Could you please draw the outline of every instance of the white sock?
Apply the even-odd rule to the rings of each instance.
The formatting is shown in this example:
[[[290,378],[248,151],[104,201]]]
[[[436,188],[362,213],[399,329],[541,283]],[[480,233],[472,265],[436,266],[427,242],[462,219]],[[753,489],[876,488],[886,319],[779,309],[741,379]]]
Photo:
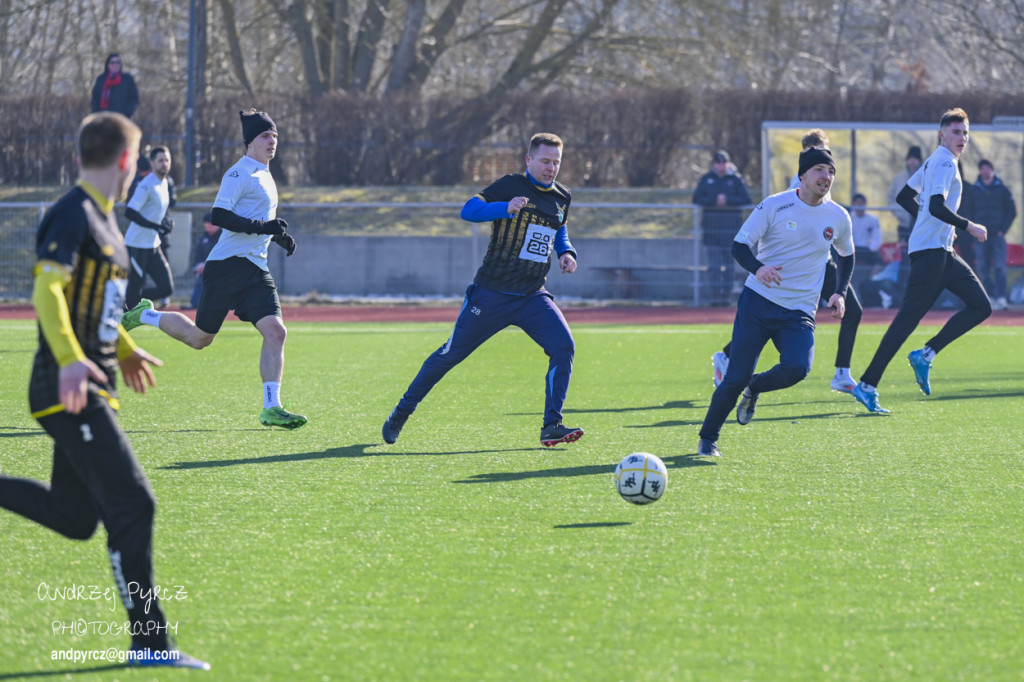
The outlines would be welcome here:
[[[142,312],[140,316],[140,323],[150,325],[159,328],[160,319],[163,317],[163,313],[159,311],[151,309],[147,309]]]
[[[843,367],[836,367],[835,378],[839,379],[849,378],[850,372],[849,368]]]
[[[868,393],[874,393],[877,391],[876,387],[867,384],[863,382],[860,382],[859,387],[864,391]]]
[[[926,361],[930,363],[934,358],[936,356],[936,352],[926,345],[923,349],[923,357]]]
[[[281,407],[280,396],[281,382],[266,382],[263,384],[264,394],[264,408]]]

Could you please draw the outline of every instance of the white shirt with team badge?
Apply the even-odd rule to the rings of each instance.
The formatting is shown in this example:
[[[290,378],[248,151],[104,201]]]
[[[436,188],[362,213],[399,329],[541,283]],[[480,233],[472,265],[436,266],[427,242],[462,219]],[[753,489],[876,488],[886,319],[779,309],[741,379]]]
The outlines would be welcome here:
[[[216,199],[212,207],[228,210],[243,218],[264,221],[275,219],[278,202],[277,188],[268,167],[249,156],[244,156],[224,174]],[[223,229],[220,238],[211,251],[208,260],[223,260],[233,257],[244,257],[265,271],[269,271],[267,259],[270,235],[250,234]]]
[[[160,179],[155,173],[150,173],[139,182],[127,206],[140,214],[144,219],[157,223],[161,223],[165,216],[170,204],[170,198],[167,178]],[[131,222],[124,236],[125,246],[136,248],[157,248],[161,242],[159,234],[156,230]]]
[[[955,235],[955,227],[933,216],[929,209],[930,198],[937,194],[944,196],[944,205],[953,213],[957,213],[962,197],[963,184],[959,171],[956,156],[944,146],[939,146],[907,181],[907,185],[918,193],[919,211],[908,242],[908,252],[912,253],[917,251],[940,248],[952,252]]]
[[[830,248],[834,246],[839,256],[851,256],[854,252],[851,220],[847,210],[828,198],[816,206],[810,206],[800,199],[796,190],[788,190],[766,198],[758,205],[743,224],[734,240],[749,245],[762,263],[779,268],[782,282],[769,287],[763,284],[751,273],[744,285],[767,299],[786,309],[803,311],[814,317],[825,274],[825,266],[829,258]]]

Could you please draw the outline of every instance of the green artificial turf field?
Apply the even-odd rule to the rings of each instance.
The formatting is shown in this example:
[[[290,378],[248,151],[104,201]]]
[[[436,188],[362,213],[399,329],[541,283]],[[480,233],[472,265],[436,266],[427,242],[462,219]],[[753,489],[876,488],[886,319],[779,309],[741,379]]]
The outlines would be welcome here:
[[[728,339],[728,326],[576,326],[577,356],[565,422],[587,429],[581,442],[546,450],[538,444],[546,357],[519,330],[499,334],[444,379],[409,421],[395,446],[383,446],[379,427],[426,357],[451,331],[447,324],[290,324],[283,394],[285,405],[310,417],[309,426],[291,433],[260,427],[259,336],[249,326],[231,322],[208,350],[194,352],[147,327],[133,333],[142,346],[166,361],[149,396],[122,394],[121,419],[159,499],[154,551],[157,581],[176,597],[162,602],[182,650],[212,663],[212,672],[140,671],[50,660],[54,649],[126,649],[129,638],[104,632],[125,613],[113,598],[71,599],[47,596],[50,589],[72,585],[112,587],[102,528],[87,542],[70,541],[1,509],[0,679],[422,680],[1024,680],[1024,511],[1021,468],[1024,436],[1024,329],[979,327],[936,358],[930,398],[920,394],[903,357],[935,330],[921,327],[890,367],[879,391],[892,416],[870,415],[850,397],[828,391],[837,326],[821,326],[813,374],[794,388],[763,396],[750,426],[728,421],[719,440],[723,459],[696,458],[697,433],[712,392],[710,355]],[[26,385],[36,337],[33,322],[0,322],[0,470],[9,475],[49,478],[51,442],[26,413]],[[615,463],[632,451],[654,452],[669,466],[668,492],[654,505],[635,507],[620,500],[611,481]],[[864,368],[885,328],[864,325],[854,355],[854,375]],[[86,622],[86,634],[52,633],[62,623]]]

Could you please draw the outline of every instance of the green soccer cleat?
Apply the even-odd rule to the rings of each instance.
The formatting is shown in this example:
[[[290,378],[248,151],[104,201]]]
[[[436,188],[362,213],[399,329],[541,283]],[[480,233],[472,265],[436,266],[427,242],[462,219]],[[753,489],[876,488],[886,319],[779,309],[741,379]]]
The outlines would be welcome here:
[[[265,426],[271,427],[275,426],[290,430],[294,430],[303,426],[307,423],[307,417],[290,412],[279,406],[268,408],[264,408],[261,413],[260,418],[260,422]]]
[[[136,328],[142,324],[141,317],[142,311],[153,309],[153,303],[148,299],[142,298],[135,307],[123,313],[121,320],[122,325],[126,331],[130,331]]]

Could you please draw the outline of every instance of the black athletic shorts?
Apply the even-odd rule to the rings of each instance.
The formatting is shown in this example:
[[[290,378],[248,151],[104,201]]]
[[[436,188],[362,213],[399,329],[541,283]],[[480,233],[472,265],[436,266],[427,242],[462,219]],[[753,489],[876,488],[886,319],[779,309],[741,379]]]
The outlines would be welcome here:
[[[233,310],[238,318],[254,324],[270,314],[281,318],[281,308],[275,282],[269,272],[263,270],[244,257],[233,257],[223,260],[206,261],[203,275],[203,287],[196,313],[196,324],[199,329],[212,335],[218,332],[229,311]]]

